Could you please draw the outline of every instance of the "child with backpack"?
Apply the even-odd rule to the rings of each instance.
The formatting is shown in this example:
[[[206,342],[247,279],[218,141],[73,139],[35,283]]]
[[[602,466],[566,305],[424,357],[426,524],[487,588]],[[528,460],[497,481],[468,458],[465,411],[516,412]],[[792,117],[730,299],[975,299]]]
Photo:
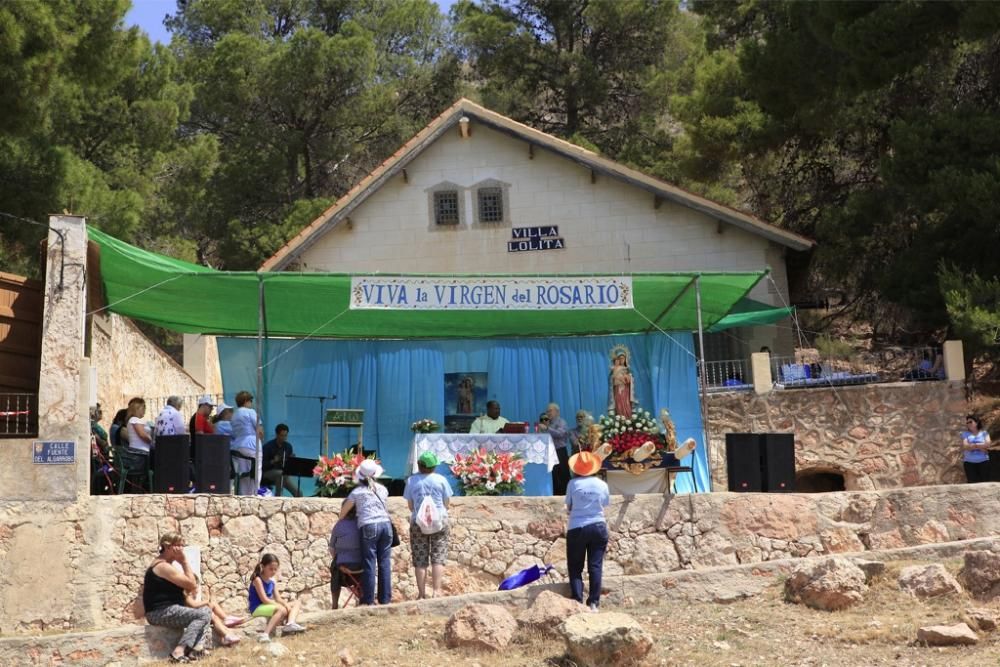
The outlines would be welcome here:
[[[259,636],[260,642],[270,642],[271,633],[283,622],[282,635],[303,632],[306,628],[295,622],[300,609],[300,602],[296,600],[288,604],[281,596],[276,585],[276,578],[280,564],[278,557],[273,554],[265,553],[254,570],[249,588],[249,610],[252,617],[263,617],[269,619],[264,633]]]
[[[431,567],[433,597],[442,596],[443,573],[448,554],[449,536],[447,509],[452,492],[451,486],[443,476],[434,471],[440,462],[433,452],[426,452],[418,458],[418,473],[407,478],[404,496],[411,511],[410,542],[419,600],[426,597],[425,591],[427,568]]]

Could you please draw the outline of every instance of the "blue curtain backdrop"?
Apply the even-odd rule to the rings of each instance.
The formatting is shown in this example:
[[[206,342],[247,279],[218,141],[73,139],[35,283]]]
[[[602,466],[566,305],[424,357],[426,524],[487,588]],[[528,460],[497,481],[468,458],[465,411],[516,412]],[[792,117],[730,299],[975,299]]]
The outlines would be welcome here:
[[[653,412],[667,406],[675,422],[679,442],[692,436],[700,443],[693,460],[700,490],[708,489],[708,476],[691,333],[625,335],[576,338],[414,341],[267,340],[265,347],[264,401],[257,401],[268,440],[278,422],[288,424],[296,456],[315,458],[321,453],[322,433],[320,400],[287,396],[338,396],[326,406],[365,409],[364,448],[378,451],[388,473],[395,477],[407,476],[406,463],[412,437],[409,425],[420,418],[444,419],[443,374],[455,372],[488,372],[488,397],[500,401],[503,415],[512,420],[534,422],[549,402],[557,402],[571,427],[577,409],[587,410],[596,418],[607,411],[610,348],[620,343],[629,347],[636,394],[640,406]],[[237,391],[256,388],[257,340],[241,338],[218,338],[219,352],[226,402],[231,404]],[[357,433],[346,429],[330,429],[330,452],[343,450],[356,441]],[[689,475],[678,476],[677,491],[693,491]]]

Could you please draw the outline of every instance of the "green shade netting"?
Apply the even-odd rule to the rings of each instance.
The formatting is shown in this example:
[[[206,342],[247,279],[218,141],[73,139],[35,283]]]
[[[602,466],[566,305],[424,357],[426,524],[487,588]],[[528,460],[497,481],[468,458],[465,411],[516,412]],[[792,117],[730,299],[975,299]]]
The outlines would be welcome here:
[[[794,311],[794,307],[777,307],[744,297],[736,303],[728,314],[706,330],[713,333],[737,327],[756,326],[770,324],[790,316]]]
[[[100,274],[110,311],[179,332],[227,335],[257,335],[260,327],[260,285],[264,293],[264,329],[269,336],[355,338],[471,338],[603,335],[656,331],[689,331],[698,329],[695,281],[700,275],[702,323],[707,330],[726,315],[766,273],[650,273],[632,274],[634,309],[570,310],[477,310],[473,311],[349,310],[351,279],[350,274],[223,272],[144,251],[88,226],[89,239],[100,247]]]

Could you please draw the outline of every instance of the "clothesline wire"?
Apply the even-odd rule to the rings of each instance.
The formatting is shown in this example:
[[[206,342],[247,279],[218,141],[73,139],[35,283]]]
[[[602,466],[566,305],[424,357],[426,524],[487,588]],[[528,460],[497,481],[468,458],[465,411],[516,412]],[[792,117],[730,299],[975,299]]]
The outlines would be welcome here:
[[[664,335],[682,349],[686,353],[693,358],[697,359],[697,355],[696,355],[653,321],[637,309],[633,308],[633,311],[645,320],[658,331]]]
[[[260,371],[266,368],[283,357],[297,347],[308,340],[314,338],[317,333],[335,321],[350,310],[349,307],[344,309],[309,333],[304,337],[300,338],[294,343],[275,357],[271,359],[266,363],[264,363],[259,367]]]

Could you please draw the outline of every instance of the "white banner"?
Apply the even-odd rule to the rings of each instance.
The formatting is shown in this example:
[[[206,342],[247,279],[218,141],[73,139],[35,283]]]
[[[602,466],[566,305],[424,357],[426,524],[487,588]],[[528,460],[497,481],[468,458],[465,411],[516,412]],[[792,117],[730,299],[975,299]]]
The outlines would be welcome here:
[[[631,309],[633,305],[632,277],[560,277],[556,278],[520,277],[401,277],[353,276],[350,309],[467,310]]]

